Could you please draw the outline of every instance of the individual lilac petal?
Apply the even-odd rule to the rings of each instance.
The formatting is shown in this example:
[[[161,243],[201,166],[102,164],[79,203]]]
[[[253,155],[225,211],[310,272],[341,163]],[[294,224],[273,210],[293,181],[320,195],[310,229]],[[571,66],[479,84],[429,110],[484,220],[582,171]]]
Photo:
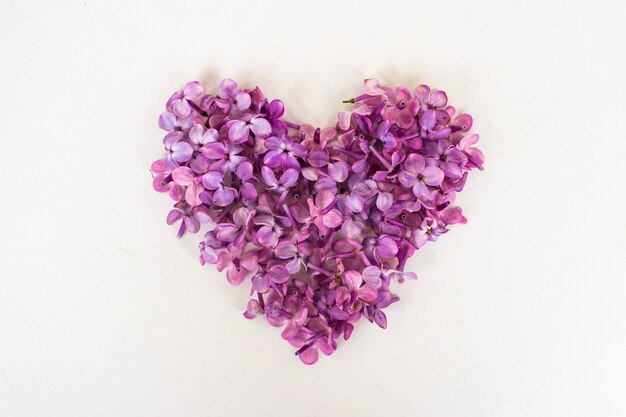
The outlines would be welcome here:
[[[202,177],[202,183],[207,189],[211,190],[215,190],[222,186],[223,182],[223,173],[215,171],[211,171],[206,173]]]
[[[235,225],[240,226],[240,227],[245,225],[248,220],[248,218],[250,215],[250,211],[248,208],[244,207],[239,207],[233,214],[233,221]]]
[[[227,275],[227,279],[232,285],[237,286],[241,284],[244,280],[247,273],[247,271],[243,269],[237,270],[237,269],[233,267],[228,269]]]
[[[200,195],[204,190],[201,184],[193,183],[187,188],[185,195],[185,200],[189,205],[193,207],[200,206],[202,203]]]
[[[252,277],[251,281],[252,285],[252,289],[257,292],[263,293],[267,291],[270,287],[270,281],[269,277],[265,274],[257,274]]]
[[[237,166],[236,173],[236,174],[242,181],[246,181],[253,177],[253,168],[252,163],[248,162],[250,161],[246,161],[241,163]]]
[[[180,99],[173,102],[173,111],[175,115],[181,118],[187,118],[191,113],[191,108],[187,100],[185,99]]]
[[[366,302],[371,302],[375,301],[378,297],[378,292],[375,287],[370,284],[366,284],[361,287],[360,287],[358,292],[359,294],[359,298]]]
[[[423,171],[424,181],[427,185],[434,186],[440,186],[445,176],[443,171],[439,168],[434,166],[427,166]]]
[[[204,93],[204,89],[201,84],[197,81],[193,81],[186,84],[183,90],[184,96],[189,99],[193,100],[197,100],[203,97]]]
[[[299,326],[291,321],[289,321],[283,330],[281,334],[281,337],[286,340],[289,340],[296,336],[299,330]]]
[[[167,111],[162,113],[159,117],[158,124],[160,128],[167,131],[171,131],[175,129],[176,127],[176,117],[175,115]]]
[[[435,110],[427,110],[420,116],[419,121],[420,125],[422,128],[430,131],[431,130],[435,127],[436,121],[436,114]]]
[[[213,202],[217,205],[223,207],[227,206],[234,201],[235,195],[232,188],[222,187],[214,191],[213,198]]]
[[[221,82],[219,86],[219,93],[220,97],[224,98],[228,98],[233,97],[235,92],[237,89],[237,83],[233,80],[228,78],[224,78]]]
[[[328,190],[321,190],[315,197],[315,206],[319,208],[320,209],[324,209],[331,205],[335,200],[335,195],[332,191]]]
[[[463,216],[461,207],[455,207],[449,206],[440,212],[440,216],[443,223],[448,224],[458,224],[456,223],[465,224],[468,220]]]
[[[209,213],[208,209],[204,206],[197,206],[194,211],[194,215],[198,221],[202,224],[213,223],[213,220]]]
[[[171,149],[172,145],[173,145],[179,141],[184,138],[184,136],[183,132],[179,131],[172,131],[167,134],[166,134],[163,139],[163,144],[166,149]]]
[[[330,311],[330,315],[334,320],[343,321],[348,320],[350,316],[349,315],[348,313],[344,311],[339,309],[337,306],[333,306]]]
[[[482,170],[483,168],[484,160],[484,156],[481,150],[480,150],[476,148],[471,148],[465,151],[468,156],[469,162],[470,160],[472,164],[478,168]]]
[[[304,364],[309,365],[315,364],[318,360],[318,354],[317,349],[313,348],[310,348],[298,354],[299,359],[304,363]]]
[[[241,187],[241,195],[245,200],[250,201],[255,201],[258,196],[257,190],[256,189],[254,185],[249,182],[245,182]]]
[[[430,100],[430,87],[424,84],[422,84],[417,86],[414,92],[414,96],[418,99],[420,103],[425,104]]]
[[[259,243],[263,246],[268,247],[272,247],[276,245],[277,241],[277,237],[274,232],[272,226],[262,226],[257,232],[256,237]]]
[[[374,320],[378,326],[384,329],[387,328],[387,319],[385,314],[380,309],[376,309],[375,313],[374,314]]]
[[[476,144],[479,140],[479,135],[477,134],[472,134],[464,137],[459,143],[460,148],[463,150],[469,149],[469,147]]]
[[[278,149],[270,151],[266,154],[263,161],[266,166],[274,168],[280,166],[282,162],[282,158],[283,154],[282,150]]]
[[[349,111],[345,111],[338,113],[338,127],[342,130],[348,130],[350,127],[352,113]]]
[[[343,281],[349,288],[353,289],[357,289],[362,285],[363,281],[362,275],[358,272],[354,270],[347,270],[349,271],[345,271],[342,279]]]
[[[346,206],[351,212],[355,213],[359,213],[363,211],[364,206],[364,202],[363,198],[353,193],[350,193],[344,200]]]
[[[282,158],[282,163],[284,168],[289,168],[299,170],[300,168],[300,164],[299,164],[297,159],[291,154],[293,153],[283,153]]]
[[[228,130],[228,136],[231,141],[235,144],[243,143],[248,140],[249,134],[249,129],[248,125],[244,122],[240,120],[236,120],[231,122],[230,122]]]
[[[242,111],[247,109],[250,107],[251,103],[251,98],[249,94],[245,92],[237,92],[234,96],[235,104],[237,108],[238,109]]]
[[[422,172],[425,167],[425,159],[422,155],[416,154],[410,154],[406,159],[404,163],[404,170],[411,174],[415,175]]]
[[[257,317],[258,315],[262,315],[264,312],[260,305],[260,304],[257,300],[253,299],[252,299],[248,302],[246,310],[243,314],[245,318],[249,319],[253,319]]]
[[[422,201],[426,201],[430,199],[430,192],[425,184],[421,181],[418,181],[413,185],[412,190],[414,194],[418,199]]]
[[[316,168],[312,167],[303,167],[301,171],[303,177],[310,181],[317,181],[319,178],[319,172]]]
[[[302,261],[298,258],[294,258],[285,265],[290,274],[296,274],[301,271]]]
[[[198,232],[200,228],[200,224],[198,220],[192,217],[184,217],[183,219],[185,226],[188,231],[192,233],[196,233]]]
[[[450,178],[454,179],[458,179],[462,177],[463,173],[463,172],[460,166],[454,163],[447,162],[443,164],[443,171],[444,175]]]
[[[273,136],[268,138],[267,139],[264,143],[265,148],[268,150],[273,150],[281,148],[282,142],[279,137]]]
[[[290,274],[286,267],[282,265],[275,265],[268,269],[267,274],[270,279],[275,283],[280,284],[287,282],[289,279]]]
[[[240,235],[240,229],[233,225],[225,225],[219,227],[221,228],[217,231],[216,236],[219,240],[226,242],[232,242],[237,239]]]
[[[457,116],[451,124],[451,127],[453,127],[453,130],[458,130],[457,129],[461,131],[466,132],[470,130],[473,124],[473,119],[471,115],[467,114],[459,114],[461,115]]]
[[[393,205],[394,199],[393,195],[390,193],[384,192],[380,192],[378,195],[376,202],[376,205],[379,210],[383,212],[387,210]]]
[[[327,152],[320,150],[313,150],[309,155],[307,160],[311,166],[318,168],[325,166],[329,161],[329,156]]]
[[[176,162],[181,163],[190,160],[193,154],[193,148],[186,142],[180,141],[173,144],[171,148],[172,152],[172,157]]]
[[[176,167],[172,172],[172,177],[175,183],[184,186],[188,186],[192,184],[195,178],[195,174],[191,168],[187,167]]]
[[[451,130],[450,128],[438,128],[436,129],[431,131],[430,134],[430,138],[433,140],[439,140],[448,138],[450,136]]]
[[[168,213],[166,221],[167,221],[167,224],[171,225],[182,218],[183,217],[183,213],[179,210],[173,209]]]
[[[284,112],[284,105],[282,101],[277,99],[275,99],[270,102],[269,106],[269,110],[268,112],[271,119],[277,119],[283,116]]]
[[[254,270],[258,265],[258,254],[254,251],[249,251],[240,256],[240,261],[241,265],[247,270],[250,271]]]
[[[448,99],[446,93],[443,91],[436,91],[431,94],[430,98],[431,102],[431,105],[436,108],[442,108],[446,106]]]
[[[343,161],[337,161],[328,165],[328,173],[331,178],[335,181],[339,183],[344,182],[347,178],[349,174],[349,166]]]
[[[214,160],[219,160],[223,158],[226,154],[226,148],[224,143],[218,142],[212,142],[214,143],[209,143],[202,147],[202,154],[208,158]]]
[[[258,117],[251,120],[250,123],[250,128],[257,138],[264,139],[270,136],[272,130],[271,125],[266,119]]]
[[[297,249],[296,245],[288,241],[284,241],[279,243],[276,247],[274,252],[277,257],[281,259],[290,259],[294,257],[297,253]]]
[[[383,89],[380,86],[380,82],[378,79],[374,78],[369,78],[371,79],[365,79],[364,82],[365,88],[367,92],[369,95],[376,96],[381,95],[385,93]]]
[[[415,118],[408,112],[404,112],[403,110],[398,116],[397,122],[398,126],[404,129],[408,129],[414,124],[415,120]]]
[[[276,187],[280,184],[276,178],[274,173],[271,168],[267,167],[268,166],[263,166],[261,169],[262,173],[262,177],[265,184],[271,187]]]
[[[300,157],[304,157],[306,156],[308,152],[307,148],[303,145],[299,143],[294,143],[292,144],[291,145],[291,153],[296,156]]]
[[[204,263],[213,264],[217,262],[218,258],[217,253],[216,255],[215,250],[209,247],[205,247],[202,251],[200,261],[204,266]]]
[[[373,266],[369,266],[364,268],[362,274],[363,280],[367,283],[373,285],[376,289],[380,286],[382,281],[381,276],[381,271],[379,267]]]
[[[404,171],[403,171],[399,173],[398,177],[398,181],[404,186],[408,188],[411,188],[417,181],[417,177],[416,175],[412,175]]]
[[[323,218],[323,222],[325,226],[331,228],[335,228],[341,225],[343,221],[342,218],[341,213],[340,211],[336,209],[331,209]]]
[[[350,220],[345,221],[342,226],[342,231],[345,236],[350,239],[354,239],[358,238],[361,234],[362,231],[358,224],[352,220],[348,219]]]
[[[288,169],[281,175],[280,182],[284,187],[290,187],[296,184],[298,180],[299,176],[299,172],[294,169]]]

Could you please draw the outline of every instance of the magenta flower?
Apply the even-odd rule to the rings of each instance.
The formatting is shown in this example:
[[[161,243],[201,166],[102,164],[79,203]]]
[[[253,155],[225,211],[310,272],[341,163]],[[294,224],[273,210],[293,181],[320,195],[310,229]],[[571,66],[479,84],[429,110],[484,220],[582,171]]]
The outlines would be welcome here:
[[[251,95],[247,92],[238,90],[237,84],[234,80],[226,78],[222,81],[219,86],[219,96],[223,99],[227,99],[228,105],[233,105],[237,109],[241,111],[247,110],[251,104]],[[228,109],[231,107],[226,107],[226,103],[221,104]]]
[[[447,94],[443,91],[431,90],[429,86],[422,84],[417,86],[414,92],[415,97],[419,102],[422,108],[426,110],[429,109],[443,109],[446,105],[448,101]]]
[[[192,145],[194,151],[199,151],[204,145],[208,143],[215,142],[219,139],[219,134],[216,129],[213,128],[205,129],[203,125],[199,124],[195,124],[189,131],[189,139]]]
[[[234,201],[238,194],[237,190],[231,187],[225,186],[224,181],[224,176],[221,172],[215,171],[210,171],[202,176],[202,185],[208,190],[213,190],[213,202],[220,207],[225,207],[229,205]]]
[[[415,122],[415,117],[417,114],[420,107],[419,100],[412,97],[408,89],[404,87],[399,87],[394,90],[388,89],[387,96],[391,107],[385,108],[385,119],[391,123],[398,125],[401,129],[409,129]]]
[[[438,225],[437,221],[432,218],[426,218],[422,223],[419,229],[413,230],[411,237],[411,241],[415,247],[419,248],[423,246],[427,241],[436,241],[439,236],[447,231],[446,229]]]
[[[247,141],[251,131],[258,139],[266,139],[271,133],[271,126],[269,121],[259,115],[253,115],[249,113],[243,116],[240,120],[233,120],[226,123],[228,130],[228,136],[232,143],[237,144],[242,143]]]
[[[174,168],[190,160],[193,154],[193,148],[189,143],[183,140],[184,136],[182,132],[178,131],[168,133],[165,137],[163,141],[167,154],[166,160],[169,167]]]
[[[328,232],[328,228],[336,228],[342,224],[342,216],[340,211],[334,208],[337,201],[335,195],[329,190],[322,190],[316,195],[314,200],[309,198],[308,203],[308,213],[305,211],[300,211],[298,220],[302,223],[306,224],[311,223],[315,224],[322,235],[324,235]],[[293,215],[297,215],[295,211]]]
[[[218,270],[220,272],[226,269],[227,273],[226,275],[229,282],[233,285],[240,285],[243,281],[248,273],[254,271],[258,266],[258,256],[256,252],[252,251],[243,252],[243,247],[230,245],[228,249],[219,253],[216,265]]]
[[[307,152],[306,148],[302,145],[294,142],[293,138],[287,136],[277,137],[274,136],[269,138],[265,142],[265,148],[269,151],[264,158],[264,164],[269,167],[273,168],[281,166],[285,169],[291,168],[300,170],[300,165],[297,158],[302,158],[306,156]]]
[[[203,146],[201,153],[209,159],[214,170],[223,172],[228,171],[234,172],[239,164],[247,159],[245,156],[241,155],[243,149],[240,145],[235,145],[229,142],[216,142],[212,143],[209,143]]]
[[[431,191],[427,186],[434,187],[441,185],[445,175],[443,171],[439,168],[436,160],[432,159],[427,159],[418,154],[410,154],[407,158],[403,165],[403,169],[398,176],[399,183],[408,188],[412,188],[414,194],[419,200],[424,201],[431,199]]]
[[[167,224],[171,225],[175,223],[179,220],[182,220],[177,236],[179,238],[181,238],[187,230],[192,233],[196,233],[200,230],[200,225],[204,223],[212,223],[212,219],[206,207],[201,206],[197,207],[193,207],[189,205],[184,201],[180,201],[174,205],[174,209],[170,211],[167,217]]]

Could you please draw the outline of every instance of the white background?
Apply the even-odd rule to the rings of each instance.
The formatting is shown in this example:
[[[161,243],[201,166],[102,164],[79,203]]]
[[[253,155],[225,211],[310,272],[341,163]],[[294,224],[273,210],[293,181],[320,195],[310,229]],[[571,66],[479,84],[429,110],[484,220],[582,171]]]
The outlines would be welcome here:
[[[152,416],[297,416],[403,416],[626,416],[625,384],[626,121],[625,7],[623,1],[382,1],[240,2],[16,1],[0,0],[0,197],[0,416]],[[402,300],[388,309],[389,327],[385,331],[362,321],[350,341],[312,367],[302,365],[277,330],[261,320],[245,321],[246,289],[231,287],[220,273],[197,262],[197,234],[178,241],[164,220],[171,202],[152,190],[149,164],[163,152],[157,118],[171,92],[196,78],[212,90],[227,75],[245,86],[260,85],[267,96],[283,98],[290,120],[325,126],[333,123],[344,99],[359,94],[364,77],[379,77],[385,84],[414,86],[424,82],[448,92],[452,104],[473,115],[486,158],[486,171],[473,173],[459,200],[469,221],[418,253],[408,265],[421,279],[395,287]]]

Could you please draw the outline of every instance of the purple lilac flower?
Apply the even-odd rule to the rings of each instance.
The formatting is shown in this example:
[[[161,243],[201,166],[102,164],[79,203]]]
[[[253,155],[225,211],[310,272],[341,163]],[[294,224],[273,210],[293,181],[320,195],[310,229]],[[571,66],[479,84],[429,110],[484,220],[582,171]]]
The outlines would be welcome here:
[[[281,166],[286,169],[291,168],[299,170],[300,169],[300,165],[297,159],[306,156],[307,150],[302,144],[296,143],[294,139],[288,136],[284,135],[280,137],[269,137],[265,142],[265,147],[268,151],[264,158],[264,164],[269,167],[273,168]]]

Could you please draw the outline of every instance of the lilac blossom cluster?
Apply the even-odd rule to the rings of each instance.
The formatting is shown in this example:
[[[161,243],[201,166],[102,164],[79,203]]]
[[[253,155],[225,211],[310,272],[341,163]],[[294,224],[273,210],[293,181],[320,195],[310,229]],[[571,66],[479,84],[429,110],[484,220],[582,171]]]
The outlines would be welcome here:
[[[457,193],[463,189],[470,169],[482,169],[483,155],[475,146],[479,135],[468,133],[473,123],[469,114],[457,114],[444,93],[420,84],[412,94],[406,87],[387,88],[374,79],[365,80],[365,93],[344,102],[354,104],[350,110],[339,113],[337,125],[322,130],[285,121],[282,101],[266,99],[260,89],[239,89],[234,80],[223,79],[216,95],[208,94],[199,82],[191,82],[170,97],[158,125],[167,132],[163,141],[167,155],[152,164],[154,190],[168,194],[176,202],[167,217],[167,224],[179,223],[178,236],[199,231],[204,223],[207,231],[200,245],[200,263],[215,264],[233,286],[249,279],[252,297],[243,316],[250,319],[263,315],[272,326],[284,326],[281,336],[297,349],[296,354],[306,364],[316,363],[319,350],[326,355],[332,354],[340,337],[347,340],[362,316],[384,329],[388,322],[383,310],[399,298],[390,291],[390,282],[416,278],[415,273],[403,271],[407,260],[421,246],[447,232],[450,224],[467,222],[460,208],[453,205]]]

